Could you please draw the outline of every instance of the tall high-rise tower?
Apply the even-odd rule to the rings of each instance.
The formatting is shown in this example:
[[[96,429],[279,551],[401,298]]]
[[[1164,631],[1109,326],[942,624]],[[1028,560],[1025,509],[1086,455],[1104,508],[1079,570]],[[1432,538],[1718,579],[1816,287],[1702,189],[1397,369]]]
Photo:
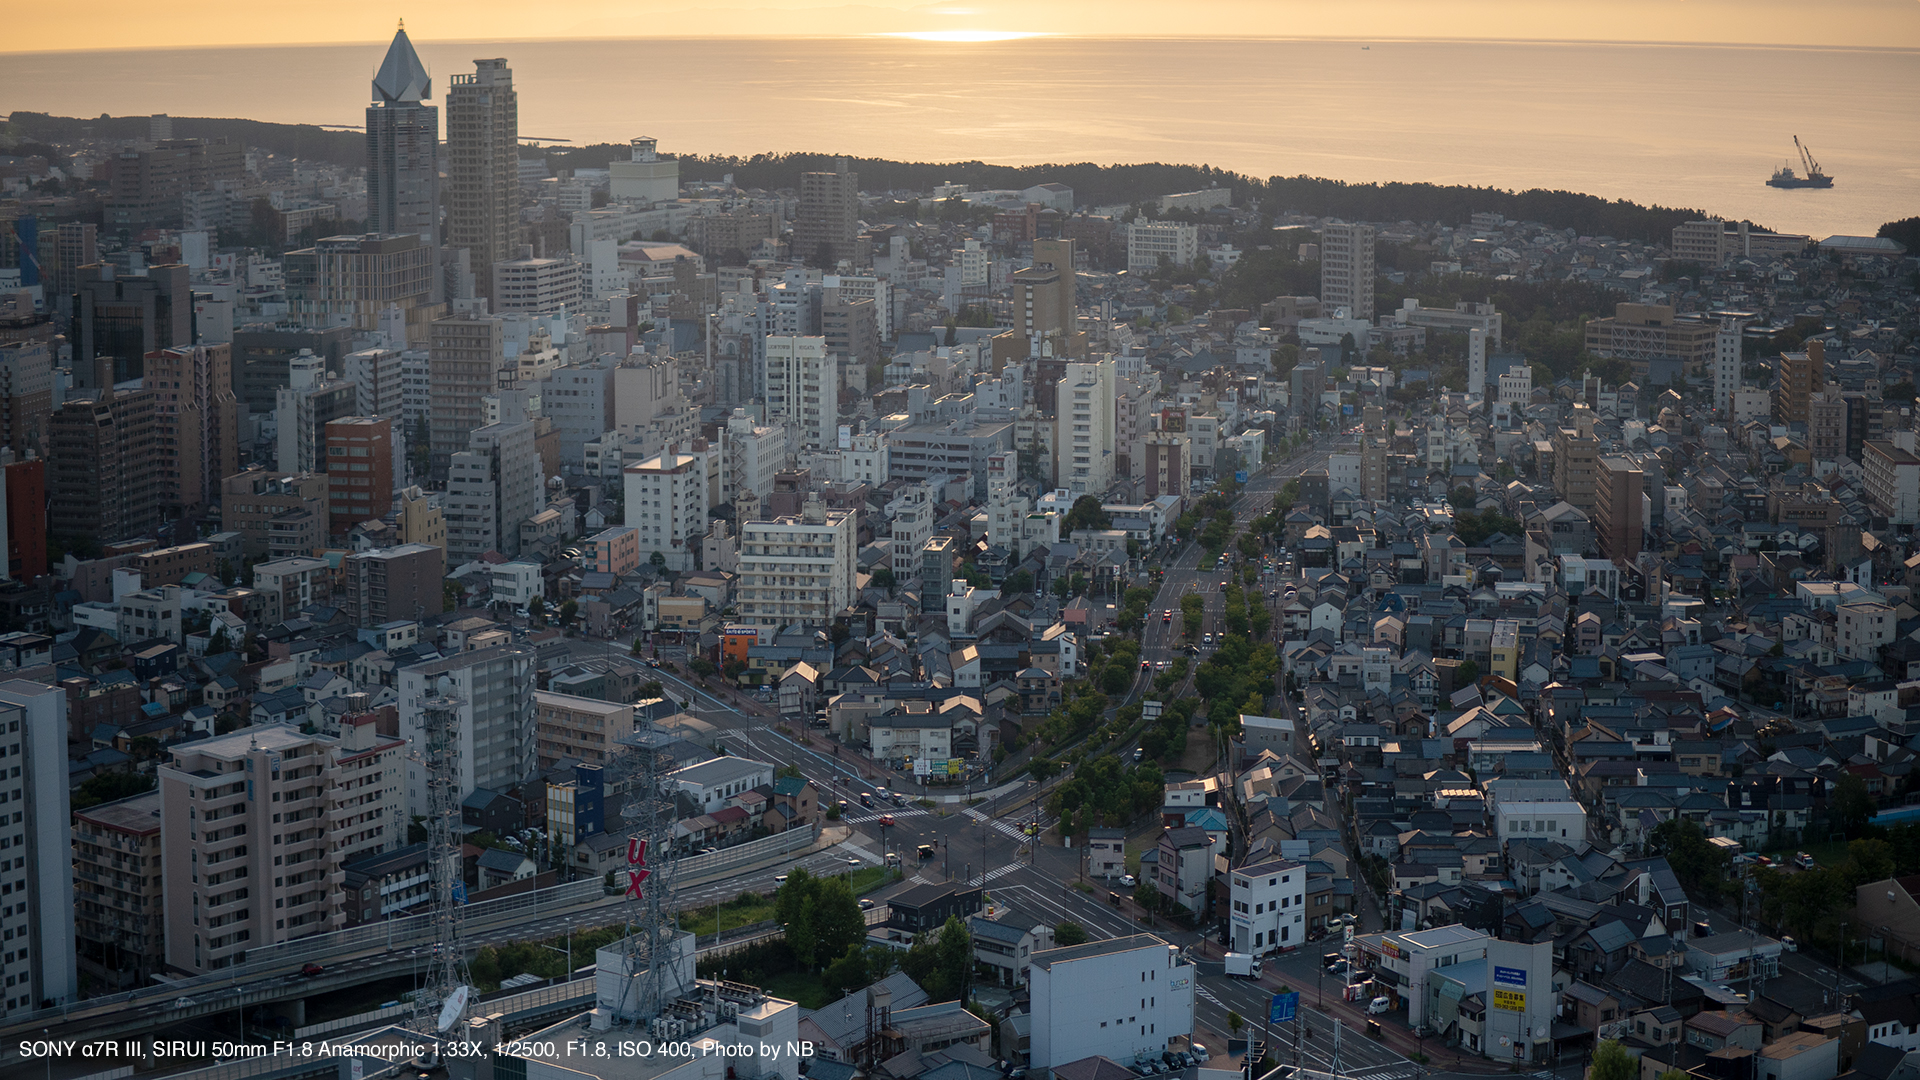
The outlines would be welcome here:
[[[1716,336],[1715,358],[1713,372],[1713,408],[1731,416],[1733,394],[1741,386],[1742,344],[1745,321],[1737,317],[1728,316],[1721,319]]]
[[[792,255],[798,261],[831,270],[842,260],[854,261],[859,209],[858,174],[849,170],[847,159],[839,158],[833,172],[806,172],[801,175],[799,208],[792,235]]]
[[[439,242],[437,161],[439,118],[437,107],[422,103],[431,93],[429,76],[403,28],[396,33],[372,85],[373,101],[366,110],[368,219],[367,232],[380,235],[417,233],[430,248]]]
[[[1372,322],[1374,315],[1375,239],[1373,226],[1358,224],[1328,224],[1322,228],[1321,259],[1321,301],[1323,309],[1346,308],[1349,318]]]
[[[518,221],[517,97],[506,59],[477,59],[475,74],[452,76],[447,95],[447,143],[451,197],[446,242],[469,251],[477,296],[492,296],[493,263],[512,258],[517,251]]]

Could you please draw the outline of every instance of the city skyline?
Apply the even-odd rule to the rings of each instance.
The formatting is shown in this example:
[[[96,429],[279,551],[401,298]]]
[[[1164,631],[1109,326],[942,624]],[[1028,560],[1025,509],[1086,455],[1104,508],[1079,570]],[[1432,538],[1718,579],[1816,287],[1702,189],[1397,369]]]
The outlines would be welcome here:
[[[1482,0],[1436,5],[1404,0],[1365,0],[1331,9],[1306,3],[1209,0],[1182,6],[1179,24],[1164,21],[1161,7],[1137,0],[1119,5],[1080,0],[935,4],[896,0],[852,4],[821,0],[656,0],[614,5],[589,0],[555,7],[432,0],[344,19],[333,9],[297,8],[268,19],[229,0],[201,0],[190,19],[136,11],[108,25],[89,27],[91,49],[133,49],[338,43],[388,37],[397,18],[413,18],[415,31],[443,41],[491,41],[698,37],[745,38],[776,36],[835,38],[892,35],[964,45],[1041,35],[1081,38],[1172,38],[1561,41],[1889,49],[1920,49],[1920,5],[1909,0],[1847,0],[1815,6],[1770,0],[1759,3],[1707,0],[1678,5],[1647,0],[1581,0],[1556,6]],[[64,14],[45,8],[19,12],[19,27],[2,53],[64,51],[73,38]]]

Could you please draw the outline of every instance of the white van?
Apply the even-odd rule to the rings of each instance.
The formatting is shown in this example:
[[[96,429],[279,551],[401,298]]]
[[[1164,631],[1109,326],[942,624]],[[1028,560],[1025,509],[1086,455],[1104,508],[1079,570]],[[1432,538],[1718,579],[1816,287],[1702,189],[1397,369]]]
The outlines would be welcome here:
[[[1387,1013],[1391,1010],[1391,999],[1386,996],[1377,996],[1370,1001],[1366,1011],[1371,1015],[1379,1015]]]

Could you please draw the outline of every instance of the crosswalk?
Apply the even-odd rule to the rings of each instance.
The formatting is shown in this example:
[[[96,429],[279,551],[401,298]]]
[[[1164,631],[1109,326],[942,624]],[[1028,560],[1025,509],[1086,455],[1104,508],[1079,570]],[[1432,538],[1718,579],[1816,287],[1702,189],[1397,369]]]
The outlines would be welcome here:
[[[967,883],[969,887],[980,887],[992,881],[997,880],[1023,868],[1024,864],[1014,863],[997,868],[984,875],[976,875]]]
[[[878,810],[868,813],[842,815],[840,822],[847,824],[861,824],[875,822],[885,815],[896,819],[917,816],[931,816],[932,812],[922,808],[901,808],[892,810]]]
[[[1225,1006],[1223,1002],[1203,986],[1196,987],[1196,995],[1200,998],[1216,1006],[1224,1008]]]
[[[976,808],[970,807],[964,811],[964,815],[972,820],[986,822],[992,828],[1013,839],[1024,843],[1030,839],[1019,827],[1007,821],[990,817]]]
[[[1415,1071],[1403,1061],[1347,1071],[1346,1076],[1364,1078],[1364,1080],[1402,1080],[1415,1076]]]

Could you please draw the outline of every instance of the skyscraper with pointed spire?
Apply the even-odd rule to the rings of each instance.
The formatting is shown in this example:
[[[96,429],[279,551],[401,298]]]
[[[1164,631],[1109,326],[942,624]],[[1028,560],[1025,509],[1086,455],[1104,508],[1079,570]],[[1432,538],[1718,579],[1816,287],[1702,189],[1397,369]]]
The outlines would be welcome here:
[[[474,75],[452,75],[448,91],[448,144],[450,199],[446,243],[469,250],[477,297],[491,297],[494,263],[516,257],[519,227],[517,96],[506,59],[476,59]]]
[[[438,216],[438,108],[423,103],[431,94],[430,78],[401,24],[372,83],[373,99],[366,112],[368,164],[368,232],[381,235],[418,234],[428,246],[438,246],[440,235]]]

